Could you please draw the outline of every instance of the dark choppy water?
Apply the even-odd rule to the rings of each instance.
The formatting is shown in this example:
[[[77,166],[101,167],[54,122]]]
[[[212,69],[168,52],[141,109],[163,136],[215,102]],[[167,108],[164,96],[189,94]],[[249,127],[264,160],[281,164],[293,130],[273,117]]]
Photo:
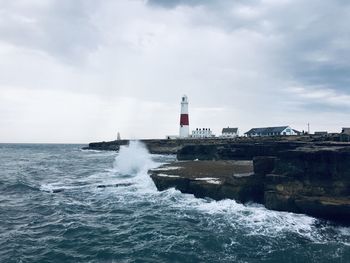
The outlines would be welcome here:
[[[184,195],[173,189],[159,193],[145,172],[147,168],[171,161],[175,157],[159,156],[149,156],[137,145],[131,149],[125,149],[118,158],[116,153],[108,152],[80,151],[81,145],[12,145],[0,144],[0,262],[285,262],[350,262],[350,228],[334,225],[302,215],[269,211],[258,205],[245,206],[228,200],[218,202],[208,200],[196,199],[191,195]],[[100,185],[125,184],[118,187],[97,188]]]

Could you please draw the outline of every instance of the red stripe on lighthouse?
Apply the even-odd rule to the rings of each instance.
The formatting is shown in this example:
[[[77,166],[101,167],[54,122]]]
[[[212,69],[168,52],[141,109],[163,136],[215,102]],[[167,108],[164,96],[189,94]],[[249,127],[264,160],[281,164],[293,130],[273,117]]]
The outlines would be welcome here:
[[[189,125],[189,119],[188,114],[181,114],[180,121],[180,125]]]

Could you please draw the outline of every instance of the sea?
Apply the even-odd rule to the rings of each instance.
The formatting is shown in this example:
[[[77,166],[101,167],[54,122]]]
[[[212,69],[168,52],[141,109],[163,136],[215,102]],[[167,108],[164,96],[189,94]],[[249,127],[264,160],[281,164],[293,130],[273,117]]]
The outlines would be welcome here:
[[[151,155],[140,142],[131,142],[129,146],[122,147],[119,152],[82,150],[83,145],[43,144],[0,144],[0,263],[22,262],[212,262],[340,262],[345,263],[350,262],[350,228],[330,222],[316,219],[305,215],[267,210],[260,204],[241,204],[231,200],[216,201],[209,199],[199,199],[189,194],[183,194],[174,189],[158,192],[148,173],[148,170],[176,160],[176,155]]]

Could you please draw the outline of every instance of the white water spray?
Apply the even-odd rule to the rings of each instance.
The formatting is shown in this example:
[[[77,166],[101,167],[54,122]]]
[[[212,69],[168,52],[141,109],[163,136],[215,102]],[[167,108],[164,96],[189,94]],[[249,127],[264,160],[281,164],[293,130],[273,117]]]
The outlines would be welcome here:
[[[155,163],[152,161],[151,156],[147,149],[146,149],[145,145],[138,141],[130,141],[129,145],[125,146],[121,146],[119,152],[118,156],[115,158],[114,167],[119,174],[124,175],[133,175],[146,174],[149,169],[155,167]]]

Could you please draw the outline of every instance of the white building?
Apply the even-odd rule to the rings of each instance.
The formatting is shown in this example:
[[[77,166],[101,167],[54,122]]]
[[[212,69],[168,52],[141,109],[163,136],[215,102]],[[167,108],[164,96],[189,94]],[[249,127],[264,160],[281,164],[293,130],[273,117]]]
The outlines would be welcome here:
[[[210,138],[215,137],[212,132],[210,128],[196,128],[196,130],[193,130],[192,133],[191,137],[194,138]]]
[[[291,128],[290,126],[281,126],[277,127],[271,127],[257,128],[253,128],[247,132],[244,134],[249,137],[266,136],[281,136],[300,135],[300,132]]]
[[[239,136],[238,129],[239,128],[233,128],[227,127],[222,129],[222,133],[220,137],[225,138],[234,138]]]

